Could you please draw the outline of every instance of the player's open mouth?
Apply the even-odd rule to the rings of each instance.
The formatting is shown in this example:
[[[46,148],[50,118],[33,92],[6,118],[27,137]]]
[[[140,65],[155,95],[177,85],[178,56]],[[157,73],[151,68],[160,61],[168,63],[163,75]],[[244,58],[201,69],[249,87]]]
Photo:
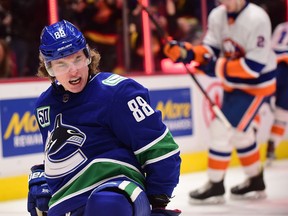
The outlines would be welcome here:
[[[70,80],[69,83],[73,85],[80,83],[81,79],[82,78],[76,78],[78,79]]]

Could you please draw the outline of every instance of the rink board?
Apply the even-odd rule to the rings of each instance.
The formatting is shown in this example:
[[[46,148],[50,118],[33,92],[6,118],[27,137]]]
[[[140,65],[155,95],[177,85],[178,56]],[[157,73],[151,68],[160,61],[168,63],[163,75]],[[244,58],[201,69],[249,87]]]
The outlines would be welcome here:
[[[0,131],[1,135],[0,144],[0,201],[22,198],[27,196],[28,188],[27,182],[29,170],[32,165],[41,163],[43,158],[41,137],[32,111],[33,103],[42,91],[43,91],[51,84],[44,80],[22,80],[17,82],[0,82]],[[190,76],[184,74],[180,75],[137,76],[132,77],[151,91],[151,101],[153,108],[161,110],[164,121],[169,128],[180,148],[182,161],[181,174],[205,170],[207,167],[207,154],[206,150],[209,142],[209,133],[208,128],[212,118],[213,114],[206,101],[193,82]],[[220,83],[217,79],[212,79],[205,76],[199,76],[198,79],[208,93],[215,102],[221,104],[221,99],[222,95]],[[271,122],[268,109],[264,107],[261,115],[267,124],[260,128],[259,133],[259,143],[263,143],[261,146],[261,156],[264,161],[265,149],[265,141],[267,137],[267,131]],[[288,142],[281,143],[276,153],[279,158],[288,158]],[[234,152],[230,166],[234,166],[240,164]],[[189,106],[190,112],[186,111]]]
[[[28,175],[22,175],[18,176],[5,178],[0,179],[0,189],[1,193],[0,197],[0,201],[3,201],[23,198],[27,197],[28,189],[27,180],[28,182]],[[181,174],[191,173],[196,172],[202,171],[207,169],[207,154],[206,150],[201,152],[197,152],[184,154],[181,155],[182,160],[181,169]],[[283,141],[278,147],[276,151],[276,155],[279,160],[288,158],[288,141]],[[235,152],[233,152],[231,161],[230,166],[239,166],[239,161]],[[261,146],[261,158],[264,164],[265,159],[266,147],[266,143]]]

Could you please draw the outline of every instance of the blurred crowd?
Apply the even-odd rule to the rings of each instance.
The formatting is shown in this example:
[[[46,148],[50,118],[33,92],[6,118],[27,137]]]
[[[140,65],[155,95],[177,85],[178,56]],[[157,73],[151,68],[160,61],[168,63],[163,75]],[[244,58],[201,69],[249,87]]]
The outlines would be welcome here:
[[[41,29],[47,24],[47,4],[46,0],[1,0],[0,3],[0,54],[0,69],[1,67],[0,76],[1,78],[12,77],[34,76],[38,67],[38,55],[39,37]]]
[[[101,55],[101,59],[100,70],[118,73],[126,73],[144,70],[144,53],[142,31],[142,9],[136,0],[58,0],[58,11],[59,19],[66,19],[75,24],[84,34],[90,46],[98,50]],[[39,36],[44,25],[48,25],[48,0],[0,0],[0,78],[19,77],[24,77],[35,76],[39,62],[38,57]],[[150,0],[149,9],[154,18],[161,27],[161,29],[174,39],[180,41],[189,41],[193,44],[199,44],[205,31],[202,27],[201,4],[201,0]],[[270,16],[273,28],[279,23],[285,21],[286,7],[286,0],[271,1],[267,0],[250,0],[266,8]],[[155,61],[155,71],[161,71],[160,61],[164,56],[162,50],[162,38],[154,24],[151,21],[151,35],[153,58]],[[206,0],[207,9],[207,13],[216,6],[217,0]],[[125,41],[129,42],[129,53],[125,48]],[[125,40],[125,29],[128,31],[128,40]],[[129,65],[125,64],[125,58],[129,58]],[[128,24],[123,21],[126,15]]]

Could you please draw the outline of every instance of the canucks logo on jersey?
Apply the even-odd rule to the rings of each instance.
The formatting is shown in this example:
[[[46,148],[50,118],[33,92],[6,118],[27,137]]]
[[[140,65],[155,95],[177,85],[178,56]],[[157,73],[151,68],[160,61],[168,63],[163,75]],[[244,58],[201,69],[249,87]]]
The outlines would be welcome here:
[[[84,143],[86,139],[86,135],[81,131],[77,128],[73,126],[64,124],[62,122],[62,114],[58,114],[56,117],[53,131],[51,133],[47,141],[45,153],[46,161],[45,168],[46,174],[50,177],[59,177],[59,175],[63,176],[74,171],[78,167],[82,165],[87,159],[87,158],[83,153],[80,148]],[[74,145],[73,151],[65,151],[65,146],[69,144],[69,149],[71,149],[71,145]]]
[[[126,79],[127,79],[127,78],[120,76],[116,74],[113,74],[106,79],[102,81],[103,84],[111,86],[115,86],[122,81]]]

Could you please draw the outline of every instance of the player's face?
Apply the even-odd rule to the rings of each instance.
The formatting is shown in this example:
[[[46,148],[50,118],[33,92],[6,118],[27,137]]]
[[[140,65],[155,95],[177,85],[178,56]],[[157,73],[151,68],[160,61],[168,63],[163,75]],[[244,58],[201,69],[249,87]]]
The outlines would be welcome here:
[[[88,72],[89,70],[88,66],[89,62],[83,51],[81,50],[76,53],[71,55],[51,62],[51,67],[54,73],[57,80],[62,84],[65,89],[69,91],[74,93],[78,93],[82,91],[87,83],[89,74]]]
[[[246,0],[218,0],[220,4],[224,5],[226,8],[228,13],[238,12],[241,8],[245,1]]]

